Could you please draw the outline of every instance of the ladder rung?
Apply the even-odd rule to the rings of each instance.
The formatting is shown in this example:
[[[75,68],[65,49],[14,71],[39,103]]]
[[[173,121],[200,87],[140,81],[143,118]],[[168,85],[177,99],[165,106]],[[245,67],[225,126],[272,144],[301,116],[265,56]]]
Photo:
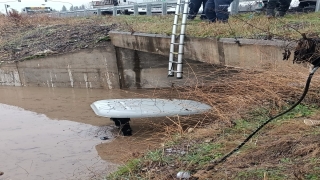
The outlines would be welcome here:
[[[183,54],[184,53],[173,52],[169,52],[175,55]]]
[[[183,13],[175,14],[173,15],[179,16],[184,15],[188,15],[190,13],[185,13],[181,12]]]
[[[180,24],[172,24],[178,26],[184,25],[188,25],[186,23],[182,23]]]
[[[179,36],[182,35],[186,35],[184,34],[171,34],[174,35]]]
[[[182,72],[172,70],[169,70],[169,72],[178,73],[184,73]]]
[[[176,61],[168,61],[175,64],[184,64],[182,62],[180,63]]]
[[[172,43],[170,44],[179,45],[184,45],[184,43]]]

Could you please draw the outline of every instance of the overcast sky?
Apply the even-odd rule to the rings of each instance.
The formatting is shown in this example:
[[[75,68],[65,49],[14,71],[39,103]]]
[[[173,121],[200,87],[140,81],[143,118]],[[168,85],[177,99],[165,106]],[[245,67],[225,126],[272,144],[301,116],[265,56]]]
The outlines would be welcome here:
[[[61,10],[63,5],[64,5],[69,9],[72,3],[73,6],[80,6],[83,4],[87,6],[91,1],[89,0],[48,0],[46,3],[45,0],[21,0],[21,2],[18,2],[18,0],[0,0],[0,10],[3,14],[5,11],[5,5],[3,4],[7,4],[11,6],[9,7],[20,11],[25,7],[37,7],[42,6],[51,7],[51,8],[59,11]]]

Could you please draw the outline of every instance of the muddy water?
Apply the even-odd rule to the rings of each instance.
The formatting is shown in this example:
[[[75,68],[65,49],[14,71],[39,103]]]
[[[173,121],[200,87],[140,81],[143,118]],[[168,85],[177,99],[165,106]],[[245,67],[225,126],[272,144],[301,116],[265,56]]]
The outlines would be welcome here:
[[[100,158],[96,149],[96,145],[110,141],[114,141],[111,132],[110,121],[106,118],[97,117],[93,112],[89,105],[96,100],[113,98],[146,97],[139,93],[118,90],[112,91],[108,91],[100,89],[58,89],[25,87],[0,87],[0,129],[0,171],[4,172],[4,176],[0,176],[0,180],[13,179],[35,180],[40,179],[86,179],[105,174],[113,170],[117,165],[101,159],[108,159],[108,156],[118,156],[113,152],[108,152],[102,153],[105,157]],[[111,140],[104,141],[100,140],[100,136],[107,136]],[[116,150],[118,145],[114,143]]]
[[[65,120],[70,120],[80,122],[97,126],[105,125],[110,122],[105,120],[107,118],[97,117],[91,109],[90,104],[96,100],[116,98],[120,98],[139,97],[139,94],[119,90],[109,91],[101,89],[83,89],[61,88],[49,88],[27,87],[0,87],[0,103],[21,107],[27,110],[43,114],[47,116],[52,119]]]

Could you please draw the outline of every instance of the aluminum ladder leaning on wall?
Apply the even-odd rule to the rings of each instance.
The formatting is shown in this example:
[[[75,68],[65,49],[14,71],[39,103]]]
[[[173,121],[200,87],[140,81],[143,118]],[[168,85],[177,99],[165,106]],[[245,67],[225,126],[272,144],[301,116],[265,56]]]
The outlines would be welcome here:
[[[177,0],[177,4],[175,12],[174,21],[172,31],[170,47],[169,62],[168,75],[169,77],[173,77],[175,72],[176,74],[176,78],[178,79],[182,79],[182,72],[183,74],[182,65],[183,64],[182,60],[184,52],[184,41],[186,26],[187,17],[188,13],[189,0],[184,0],[184,2],[181,0]],[[177,34],[178,28],[180,25],[180,34]],[[181,15],[182,6],[183,8],[183,12]],[[179,42],[175,41],[179,38]],[[180,19],[181,23],[179,25],[179,21]],[[174,65],[176,65],[176,68],[174,68]],[[175,47],[178,45],[178,48]],[[178,51],[174,50],[178,49]]]

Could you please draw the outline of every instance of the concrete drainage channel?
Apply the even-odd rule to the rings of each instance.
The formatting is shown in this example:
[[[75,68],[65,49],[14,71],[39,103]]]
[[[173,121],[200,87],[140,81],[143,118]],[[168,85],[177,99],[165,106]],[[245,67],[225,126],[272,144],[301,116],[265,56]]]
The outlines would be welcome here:
[[[183,85],[187,82],[192,83],[195,77],[199,74],[206,74],[210,73],[210,68],[215,69],[214,65],[230,66],[232,67],[274,70],[283,67],[288,67],[288,63],[281,61],[282,57],[282,51],[281,47],[285,47],[288,43],[281,41],[240,39],[240,45],[231,38],[198,38],[186,37],[184,60],[184,79],[180,80],[173,78],[168,78],[167,73],[170,37],[161,35],[137,33],[132,34],[124,32],[110,32],[111,42],[107,46],[83,50],[67,54],[49,56],[45,58],[26,60],[21,62],[3,63],[0,70],[0,85],[21,86],[58,87],[83,88],[124,89],[159,88],[171,87],[173,83],[177,85]],[[204,80],[198,77],[196,84]],[[198,68],[202,66],[207,68]]]

